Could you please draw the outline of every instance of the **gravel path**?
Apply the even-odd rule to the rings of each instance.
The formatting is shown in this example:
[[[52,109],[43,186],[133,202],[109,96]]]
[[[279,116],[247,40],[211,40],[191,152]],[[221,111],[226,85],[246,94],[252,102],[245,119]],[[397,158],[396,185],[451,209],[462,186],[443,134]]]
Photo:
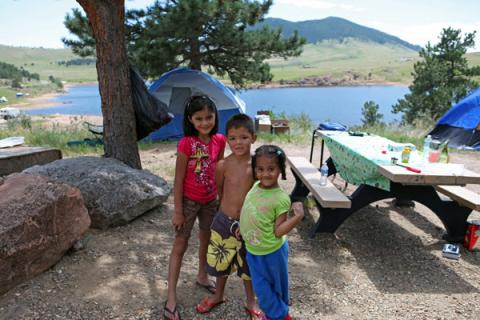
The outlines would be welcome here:
[[[441,257],[443,227],[437,217],[419,203],[414,209],[397,209],[388,200],[378,202],[363,209],[348,219],[334,235],[322,234],[310,240],[309,231],[319,214],[316,209],[309,210],[304,221],[289,235],[290,247],[290,276],[292,303],[291,311],[294,319],[476,319],[480,311],[480,253],[463,250],[459,262]],[[125,226],[102,231],[91,229],[83,240],[84,248],[67,254],[60,262],[48,271],[0,296],[0,319],[161,319],[166,289],[167,265],[173,237],[170,221],[174,198],[170,196],[168,203]],[[228,301],[208,315],[197,315],[193,307],[208,293],[195,285],[197,234],[195,230],[185,257],[179,284],[179,295],[183,319],[247,319],[243,310],[244,296],[241,281],[232,275],[227,285]],[[173,181],[175,155],[175,144],[161,144],[152,149],[141,152],[143,166],[162,176],[169,182]],[[456,153],[451,157],[472,169],[480,167],[480,156],[470,153]],[[283,145],[288,154],[307,156],[308,146]],[[281,184],[288,192],[293,188],[294,180],[289,172],[288,180]],[[480,219],[480,213],[474,212],[471,217]],[[344,185],[338,178],[335,183]]]

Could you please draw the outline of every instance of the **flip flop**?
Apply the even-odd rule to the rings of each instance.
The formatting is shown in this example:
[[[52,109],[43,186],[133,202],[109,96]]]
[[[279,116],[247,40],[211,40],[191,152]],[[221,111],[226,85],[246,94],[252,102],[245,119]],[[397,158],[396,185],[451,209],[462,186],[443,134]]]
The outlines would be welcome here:
[[[211,312],[214,308],[220,305],[226,301],[227,300],[223,300],[216,302],[212,303],[207,299],[210,297],[205,297],[200,304],[199,303],[196,307],[197,312],[204,314]]]
[[[250,320],[257,320],[262,319],[263,312],[262,312],[259,310],[249,309],[245,304],[244,308],[246,312],[247,313]]]
[[[202,288],[203,288],[209,292],[209,293],[214,294],[216,293],[216,285],[214,284],[209,283],[207,284],[203,284],[197,281],[196,280],[196,285]]]
[[[166,301],[164,307],[163,318],[166,320],[181,320],[181,317],[176,304],[173,310],[171,310],[167,307],[167,303]]]

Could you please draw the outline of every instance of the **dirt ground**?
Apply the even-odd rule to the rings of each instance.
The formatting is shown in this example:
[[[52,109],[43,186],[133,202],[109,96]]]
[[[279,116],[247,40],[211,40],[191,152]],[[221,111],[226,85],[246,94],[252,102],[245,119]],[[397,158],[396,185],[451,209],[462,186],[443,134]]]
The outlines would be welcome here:
[[[441,254],[444,229],[437,217],[419,203],[412,210],[393,207],[390,200],[377,202],[359,211],[347,220],[334,234],[318,234],[312,240],[309,233],[318,215],[317,209],[309,209],[305,219],[289,234],[290,252],[289,266],[290,270],[291,313],[294,319],[476,319],[480,311],[480,253],[461,250],[461,258],[457,261],[444,258]],[[170,222],[173,206],[173,195],[165,205],[140,217],[128,225],[103,231],[91,229],[82,241],[85,247],[81,250],[69,252],[62,260],[48,271],[0,296],[0,319],[161,319],[167,284],[167,264],[174,234]],[[182,319],[247,319],[243,310],[244,298],[242,282],[234,276],[229,279],[226,292],[228,301],[208,315],[198,315],[193,307],[208,293],[195,285],[197,262],[197,233],[195,228],[184,261],[178,289]],[[162,143],[140,153],[143,167],[165,178],[169,183],[173,182],[176,143]],[[453,162],[462,162],[468,168],[480,171],[480,156],[474,153],[458,152],[452,155]],[[280,144],[288,154],[308,157],[309,145]],[[287,180],[280,183],[289,193],[294,187],[293,176],[288,172]],[[471,218],[480,220],[480,213],[473,212]],[[344,185],[339,177],[333,182],[340,186]],[[478,192],[478,186],[467,186]],[[317,151],[313,163],[318,163]],[[254,148],[262,143],[257,141]]]

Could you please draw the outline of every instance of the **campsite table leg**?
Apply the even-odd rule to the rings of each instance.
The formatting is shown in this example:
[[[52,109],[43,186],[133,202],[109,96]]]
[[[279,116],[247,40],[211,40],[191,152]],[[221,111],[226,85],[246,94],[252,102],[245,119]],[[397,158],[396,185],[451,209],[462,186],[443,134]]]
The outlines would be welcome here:
[[[314,146],[316,135],[315,137],[316,130],[317,129],[315,129],[312,134],[312,138],[311,145],[310,155],[309,159],[310,163],[312,163],[313,155]]]
[[[303,202],[310,192],[303,182],[302,181],[297,175],[294,170],[291,170],[292,173],[295,179],[295,186],[290,195],[290,198],[292,202],[294,202],[298,201]]]
[[[354,213],[365,206],[377,201],[390,198],[396,198],[407,199],[419,202],[426,206],[436,214],[443,224],[447,232],[444,237],[446,241],[455,242],[462,242],[467,228],[467,219],[472,210],[461,206],[453,200],[442,200],[436,192],[433,186],[406,186],[392,182],[390,192],[366,185],[360,185],[350,197],[351,201],[351,208],[346,209],[342,208],[324,208],[317,202],[317,206],[320,212],[320,216],[311,234],[312,238],[316,232],[323,232],[334,233],[343,222]]]

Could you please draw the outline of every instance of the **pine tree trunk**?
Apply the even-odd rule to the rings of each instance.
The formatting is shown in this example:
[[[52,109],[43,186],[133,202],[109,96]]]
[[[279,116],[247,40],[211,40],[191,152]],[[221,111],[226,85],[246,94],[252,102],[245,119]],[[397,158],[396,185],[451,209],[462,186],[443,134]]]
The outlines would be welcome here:
[[[135,117],[132,100],[130,75],[125,42],[124,23],[124,17],[125,13],[124,0],[77,0],[86,13],[92,28],[96,42],[97,70],[101,100],[101,107],[103,115],[105,156],[117,159],[134,168],[142,168],[138,150],[136,131]]]
[[[195,37],[190,39],[190,52],[191,50],[190,59],[189,68],[196,70],[201,70],[201,63],[200,48],[200,44],[198,38]]]

